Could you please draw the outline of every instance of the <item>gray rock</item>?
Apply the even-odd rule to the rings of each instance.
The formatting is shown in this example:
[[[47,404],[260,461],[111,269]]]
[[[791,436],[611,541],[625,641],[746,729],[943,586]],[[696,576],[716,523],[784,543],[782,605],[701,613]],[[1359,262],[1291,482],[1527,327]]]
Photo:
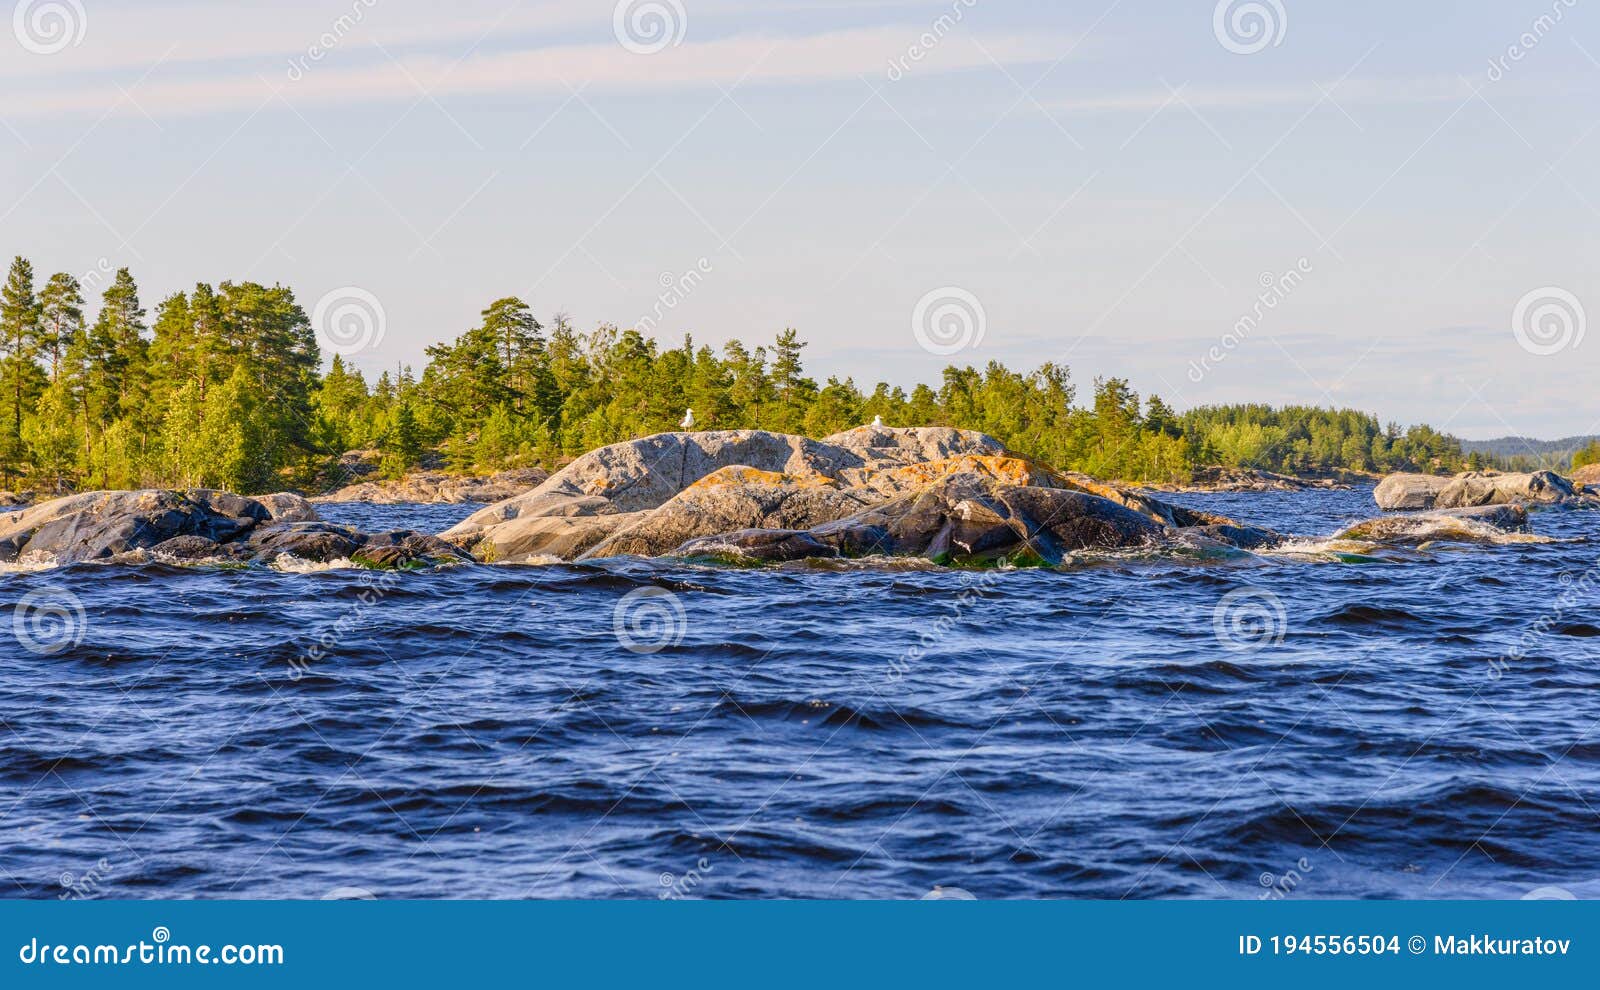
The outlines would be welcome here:
[[[667,554],[691,539],[745,530],[802,530],[851,515],[876,501],[865,492],[826,485],[808,486],[736,482],[707,485],[704,479],[653,511],[643,512],[583,554],[584,559],[622,555],[654,556]]]
[[[25,554],[49,556],[60,562],[103,560],[135,550],[148,549],[176,536],[195,535],[219,543],[235,539],[271,517],[260,501],[204,489],[186,493],[162,490],[82,492],[0,517],[0,559],[13,560]]]
[[[720,469],[737,467],[784,476],[777,483],[826,479],[849,487],[866,471],[919,463],[918,457],[1002,454],[1005,448],[987,435],[944,428],[891,429],[866,427],[822,441],[797,436],[750,430],[660,434],[603,447],[578,458],[527,494],[484,508],[440,536],[487,559],[505,561],[552,555],[570,559],[639,520],[598,521],[594,517],[631,514],[658,509],[695,483]],[[657,552],[668,552],[675,544],[661,546]],[[705,533],[687,532],[684,539]]]
[[[284,522],[316,521],[320,519],[317,511],[310,501],[296,493],[280,492],[266,495],[254,496],[255,500],[265,506],[273,521]]]
[[[1379,508],[1387,510],[1416,510],[1432,508],[1438,495],[1452,481],[1449,477],[1408,473],[1398,473],[1385,476],[1374,489],[1373,497]]]
[[[216,491],[141,490],[92,492],[57,499],[17,512],[0,514],[0,561],[35,555],[61,562],[163,559],[189,562],[215,560],[268,562],[287,553],[312,562],[352,557],[370,546],[386,567],[470,559],[464,552],[429,535],[406,531],[373,535],[315,520],[315,513],[302,497],[285,493],[254,499]]]
[[[548,479],[549,473],[539,468],[525,468],[506,471],[483,477],[447,474],[439,472],[414,472],[396,480],[363,481],[315,498],[315,502],[362,502],[378,504],[425,503],[498,502],[529,492]]]
[[[786,562],[800,559],[838,557],[837,549],[820,541],[807,532],[782,529],[744,529],[712,536],[700,537],[688,541],[671,551],[670,557],[707,558],[737,562],[760,563]]]
[[[1374,490],[1374,500],[1381,509],[1391,510],[1440,509],[1502,504],[1555,504],[1600,505],[1600,499],[1586,493],[1567,479],[1553,472],[1509,473],[1487,471],[1465,473],[1451,477],[1411,474],[1396,474],[1385,477]]]
[[[811,536],[847,556],[915,556],[960,563],[985,563],[1005,559],[1058,563],[1069,550],[1123,548],[1150,544],[1167,532],[1164,527],[1141,514],[1099,496],[1071,490],[1007,485],[984,478],[956,474],[912,495],[904,496],[809,530]]]

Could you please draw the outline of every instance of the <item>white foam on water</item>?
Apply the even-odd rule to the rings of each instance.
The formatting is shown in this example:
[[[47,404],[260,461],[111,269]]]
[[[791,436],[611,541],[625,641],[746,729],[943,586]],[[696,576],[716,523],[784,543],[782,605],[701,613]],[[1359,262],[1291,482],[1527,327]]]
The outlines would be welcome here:
[[[342,557],[324,562],[307,560],[288,554],[283,554],[274,559],[270,565],[273,569],[287,573],[303,574],[346,569],[360,569],[361,565],[357,564],[347,557]]]
[[[31,573],[53,569],[60,566],[59,562],[53,555],[41,552],[29,552],[21,555],[16,561],[0,563],[0,574],[17,573]]]

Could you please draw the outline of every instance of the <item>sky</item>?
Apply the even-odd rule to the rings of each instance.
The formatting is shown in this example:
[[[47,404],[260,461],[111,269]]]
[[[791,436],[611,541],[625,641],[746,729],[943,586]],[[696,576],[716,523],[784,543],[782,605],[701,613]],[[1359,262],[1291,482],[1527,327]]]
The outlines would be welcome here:
[[[277,0],[271,3],[154,4],[109,0],[19,0],[0,48],[0,253],[28,255],[39,272],[72,271],[96,297],[119,265],[133,269],[148,307],[198,281],[247,280],[291,285],[326,343],[369,373],[424,361],[424,346],[460,334],[492,299],[518,294],[545,320],[565,312],[578,327],[638,326],[667,343],[767,342],[786,326],[800,331],[809,373],[902,384],[936,380],[945,363],[1067,364],[1083,395],[1097,376],[1117,375],[1181,408],[1235,401],[1353,406],[1400,423],[1425,422],[1467,438],[1600,434],[1600,329],[1600,194],[1600,1],[1383,3],[1292,0],[878,3],[704,0],[538,3],[497,0]]]

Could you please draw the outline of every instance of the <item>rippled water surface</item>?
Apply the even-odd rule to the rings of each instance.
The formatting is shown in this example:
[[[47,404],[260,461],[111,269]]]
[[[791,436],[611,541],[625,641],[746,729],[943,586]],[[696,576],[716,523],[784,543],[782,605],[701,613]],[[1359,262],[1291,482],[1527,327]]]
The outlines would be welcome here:
[[[1600,608],[1586,574],[1600,553],[1600,513],[1537,512],[1534,530],[1560,542],[1428,548],[1387,554],[1089,558],[1062,569],[978,573],[862,566],[717,569],[641,559],[538,567],[467,567],[390,576],[344,569],[297,573],[93,565],[0,574],[0,602],[80,601],[82,641],[53,654],[30,653],[14,635],[0,637],[0,881],[7,895],[159,897],[310,897],[367,892],[379,897],[920,897],[938,885],[986,897],[1518,897],[1539,886],[1600,895]],[[1171,498],[1312,537],[1373,513],[1369,491]],[[476,506],[323,506],[330,520],[439,529]]]

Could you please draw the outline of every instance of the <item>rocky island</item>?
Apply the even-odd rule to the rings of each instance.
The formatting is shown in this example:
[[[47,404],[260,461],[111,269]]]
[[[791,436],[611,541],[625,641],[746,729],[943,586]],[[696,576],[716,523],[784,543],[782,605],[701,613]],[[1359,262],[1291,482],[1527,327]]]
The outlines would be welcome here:
[[[448,563],[534,563],[638,555],[745,564],[816,558],[914,557],[957,566],[1054,565],[1076,551],[1146,549],[1194,552],[1260,550],[1284,544],[1286,536],[1220,516],[1173,505],[1145,492],[1054,469],[1012,452],[987,434],[941,427],[903,428],[867,426],[819,439],[754,430],[663,433],[606,446],[584,455],[524,493],[488,506],[438,535],[406,530],[368,533],[320,520],[312,503],[290,492],[251,498],[208,490],[87,492],[0,515],[0,560],[268,563],[284,558],[375,567],[417,567]],[[1524,504],[1600,502],[1558,474],[1529,475],[1390,476],[1374,492],[1380,508],[1425,510],[1420,514],[1381,518],[1351,527],[1336,537],[1413,544],[1434,539],[1485,540],[1527,528]]]

